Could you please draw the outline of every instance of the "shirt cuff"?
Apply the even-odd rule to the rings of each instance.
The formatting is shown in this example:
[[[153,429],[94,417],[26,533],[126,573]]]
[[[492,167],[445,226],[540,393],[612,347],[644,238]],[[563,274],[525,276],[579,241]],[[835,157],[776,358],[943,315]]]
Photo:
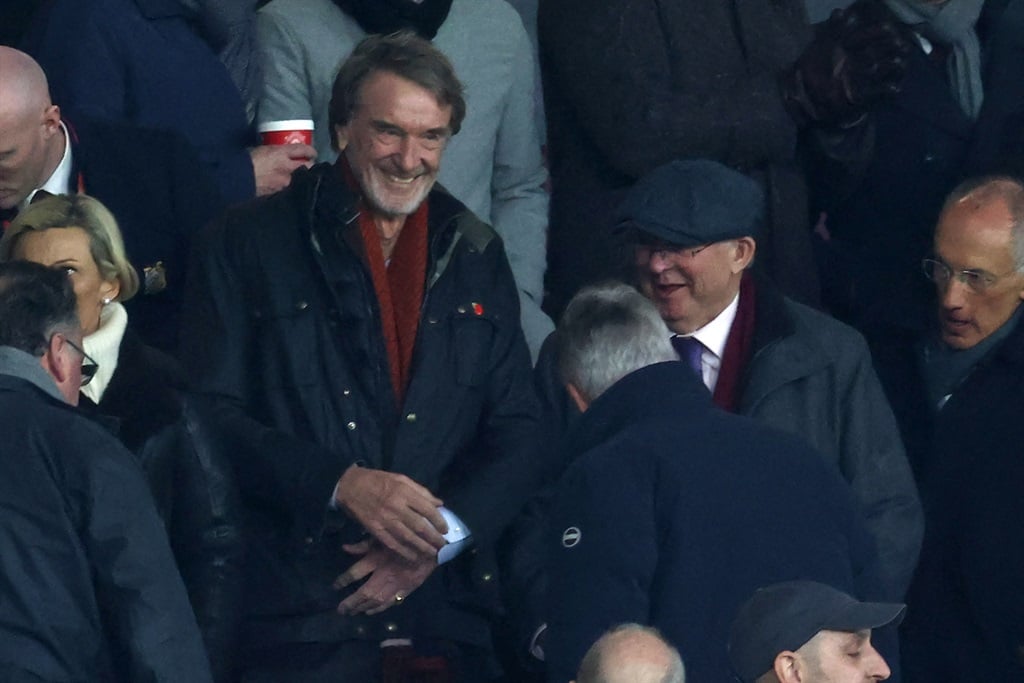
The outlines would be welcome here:
[[[469,544],[471,540],[471,532],[458,516],[446,507],[442,506],[438,510],[447,523],[448,530],[443,537],[449,542],[438,551],[437,561],[439,565],[444,564],[458,556]]]

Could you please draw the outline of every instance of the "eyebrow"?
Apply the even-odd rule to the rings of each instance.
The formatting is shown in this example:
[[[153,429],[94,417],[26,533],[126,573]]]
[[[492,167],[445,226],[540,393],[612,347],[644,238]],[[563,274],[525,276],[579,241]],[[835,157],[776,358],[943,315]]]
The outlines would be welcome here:
[[[855,632],[846,632],[846,642],[850,644],[855,644],[859,645],[868,641],[871,634],[871,630],[862,630]]]
[[[398,125],[386,120],[372,119],[370,124],[379,129],[387,129],[401,132],[403,134],[410,135],[411,133]],[[429,129],[420,135],[440,135],[445,136],[450,135],[451,131],[450,125]]]

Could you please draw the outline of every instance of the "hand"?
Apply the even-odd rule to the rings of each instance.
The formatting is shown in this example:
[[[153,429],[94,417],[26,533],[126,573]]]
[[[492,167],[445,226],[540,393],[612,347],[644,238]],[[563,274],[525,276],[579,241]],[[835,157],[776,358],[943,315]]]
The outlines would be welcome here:
[[[829,125],[847,126],[864,115],[868,107],[883,98],[899,92],[906,72],[908,56],[913,48],[894,15],[877,0],[859,0],[847,8],[834,10],[830,18],[817,28],[815,37],[783,80],[784,99],[790,112],[800,124],[817,123]]]
[[[343,615],[353,615],[363,613],[374,615],[401,603],[426,580],[437,566],[436,557],[423,557],[417,561],[410,562],[381,546],[370,541],[365,541],[357,544],[343,546],[346,552],[364,556],[335,580],[334,587],[340,589],[369,576],[368,580],[356,591],[339,604],[337,611]]]
[[[290,183],[292,172],[301,166],[310,166],[316,157],[316,151],[313,147],[303,144],[288,144],[284,145],[266,145],[253,148],[249,152],[253,163],[257,197],[277,192],[287,187]]]
[[[447,524],[438,509],[444,503],[427,489],[406,476],[352,465],[341,477],[335,491],[336,501],[347,514],[355,519],[376,539],[387,548],[409,561],[416,561],[425,557],[435,558],[437,551],[447,543],[442,535],[448,531]]]

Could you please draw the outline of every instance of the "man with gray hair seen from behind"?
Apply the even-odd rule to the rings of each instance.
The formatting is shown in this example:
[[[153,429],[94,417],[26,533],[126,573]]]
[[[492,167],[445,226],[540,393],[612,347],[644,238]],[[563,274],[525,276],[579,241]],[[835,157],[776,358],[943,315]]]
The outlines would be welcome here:
[[[724,681],[731,675],[725,649],[731,617],[744,599],[761,585],[808,576],[862,594],[878,594],[874,550],[847,486],[802,440],[716,408],[707,390],[685,364],[678,362],[657,309],[639,293],[622,283],[583,289],[568,305],[557,333],[559,365],[570,396],[583,413],[566,437],[566,458],[572,463],[556,489],[548,532],[549,567],[546,653],[550,683],[565,683],[572,678],[586,649],[611,625],[630,622],[656,627],[685,654],[693,681]]]
[[[729,644],[729,655],[740,683],[862,683],[890,679],[890,667],[871,643],[872,630],[901,623],[906,608],[904,604],[859,602],[849,595],[830,586],[812,581],[791,581],[768,586],[757,591],[741,608],[733,624]]]
[[[137,461],[114,437],[75,411],[81,385],[93,377],[98,366],[84,353],[74,291],[65,270],[22,261],[0,263],[0,434],[0,508],[4,513],[0,538],[0,680],[7,682],[93,680],[207,683],[212,680],[199,632],[161,521]]]
[[[678,651],[667,642],[656,629],[635,624],[624,624],[614,628],[598,639],[583,658],[575,683],[685,683],[685,668]]]

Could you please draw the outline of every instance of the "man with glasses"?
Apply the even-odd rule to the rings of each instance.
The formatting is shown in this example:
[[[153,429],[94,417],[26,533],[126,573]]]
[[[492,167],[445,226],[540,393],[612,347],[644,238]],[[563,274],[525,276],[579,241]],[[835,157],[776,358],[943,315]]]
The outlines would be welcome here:
[[[714,161],[676,161],[653,172],[630,191],[618,213],[618,224],[633,246],[634,271],[639,289],[655,304],[673,335],[672,339],[681,357],[695,369],[721,408],[752,417],[805,438],[848,481],[866,516],[879,553],[885,597],[900,600],[908,584],[916,559],[922,531],[920,507],[894,418],[872,368],[866,344],[851,328],[780,295],[767,279],[754,277],[749,271],[755,259],[757,236],[764,214],[764,197],[756,182]]]
[[[1020,324],[1024,287],[1024,187],[1019,179],[995,176],[966,181],[947,197],[935,230],[932,255],[923,261],[924,272],[934,285],[936,306],[934,324],[916,337],[902,337],[894,330],[887,353],[879,355],[879,368],[902,426],[928,518],[920,564],[907,598],[910,608],[904,628],[904,663],[912,681],[954,680],[967,682],[1024,680],[1024,592],[1019,588],[1024,566],[1024,327]]]
[[[639,289],[656,305],[678,354],[702,380],[718,406],[804,438],[849,485],[865,517],[879,556],[880,599],[902,600],[918,556],[923,523],[920,504],[893,415],[874,372],[866,344],[857,331],[779,294],[768,280],[751,274],[764,207],[763,193],[753,180],[713,160],[674,161],[648,174],[631,189],[618,212],[617,222],[629,245],[630,266]],[[514,525],[520,550],[510,560],[516,583],[529,598],[514,604],[523,638],[539,627],[544,607],[540,558],[535,522],[525,514]],[[554,443],[578,413],[561,387],[554,364],[554,344],[547,343],[536,370],[544,404],[545,442]],[[527,511],[543,515],[541,504]]]
[[[4,510],[0,543],[0,681],[119,680],[211,681],[200,635],[161,522],[136,459],[110,435],[74,410],[80,387],[95,371],[96,365],[82,351],[75,296],[65,272],[24,261],[0,263],[0,473],[0,509]]]
[[[886,599],[901,599],[909,583],[917,557],[922,530],[921,509],[895,421],[874,372],[865,342],[853,329],[779,294],[767,280],[750,274],[757,247],[757,236],[764,209],[764,197],[758,185],[747,177],[711,160],[674,161],[648,174],[632,188],[618,212],[617,222],[631,249],[632,267],[638,288],[656,305],[669,330],[678,353],[702,379],[719,407],[749,416],[805,438],[848,482],[861,505],[878,548]],[[562,397],[549,397],[552,406],[566,406]],[[542,371],[551,370],[550,357],[542,361]],[[542,381],[542,386],[553,387],[558,383]]]

